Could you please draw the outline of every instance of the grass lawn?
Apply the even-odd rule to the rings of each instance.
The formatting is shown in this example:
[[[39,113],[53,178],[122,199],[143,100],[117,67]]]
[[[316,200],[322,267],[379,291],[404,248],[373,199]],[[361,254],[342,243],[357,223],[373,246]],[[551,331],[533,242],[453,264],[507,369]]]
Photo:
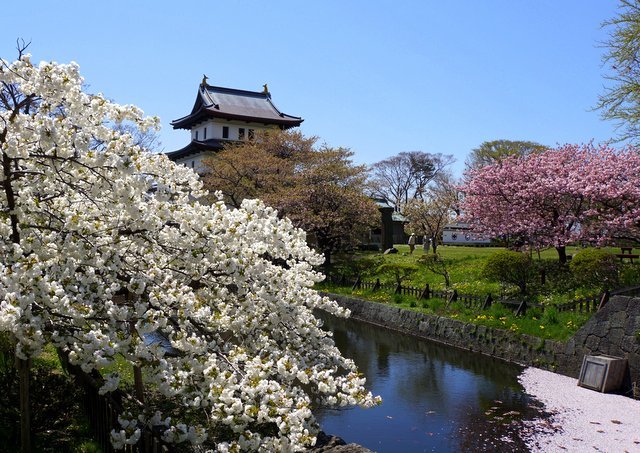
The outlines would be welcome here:
[[[345,294],[351,294],[365,299],[395,304],[399,307],[458,319],[465,321],[555,340],[566,340],[589,319],[590,313],[559,312],[554,306],[586,297],[598,296],[603,289],[596,286],[588,287],[576,285],[567,266],[561,266],[558,262],[558,255],[555,249],[548,249],[532,255],[536,266],[547,269],[545,286],[541,284],[539,273],[533,276],[533,293],[528,296],[528,301],[546,306],[544,310],[530,309],[525,316],[516,317],[513,311],[498,304],[484,311],[478,308],[468,308],[460,303],[453,303],[447,306],[445,301],[440,299],[418,300],[414,297],[395,295],[389,290],[358,290],[327,283],[318,284],[318,289]],[[521,299],[517,288],[484,278],[482,274],[485,263],[489,256],[503,248],[487,247],[439,246],[437,251],[447,263],[451,281],[450,290],[456,289],[459,294],[500,297]],[[380,263],[393,263],[419,266],[418,270],[403,281],[401,285],[422,288],[428,283],[432,289],[445,290],[444,278],[428,270],[417,261],[426,253],[420,246],[410,255],[408,245],[395,245],[400,253],[385,255],[374,252],[360,252],[350,257],[335,260],[332,273],[360,273],[365,281],[374,281],[377,277],[384,283],[395,283],[393,276],[375,273]],[[624,286],[640,282],[640,265],[626,264],[620,267],[620,285]],[[580,247],[567,247],[567,254],[572,255],[579,251]],[[354,271],[354,261],[369,265]],[[610,248],[611,253],[620,253],[618,248]]]
[[[492,294],[494,296],[513,295],[515,287],[502,287],[499,282],[490,281],[482,277],[482,270],[488,257],[499,250],[505,250],[500,247],[481,247],[439,246],[438,253],[450,263],[449,268],[452,284],[451,289],[457,289],[459,293],[478,295]],[[377,252],[358,252],[353,256],[355,260],[364,258],[369,259],[377,257],[389,263],[417,264],[419,258],[427,253],[423,251],[422,247],[416,248],[413,254],[409,255],[409,249],[407,245],[395,245],[400,252],[396,254],[382,255]],[[422,268],[402,283],[406,286],[424,287],[427,283],[434,289],[445,289],[444,278]],[[575,288],[579,290],[570,295],[566,290],[562,293],[554,292],[552,299],[547,298],[546,302],[553,302],[560,303],[594,294],[597,290],[589,292],[582,288]],[[555,249],[547,249],[540,252],[540,259],[535,253],[533,259],[551,263],[555,263],[559,259]],[[393,278],[377,275],[373,267],[367,272],[363,273],[363,279],[374,280],[379,276],[383,283],[393,283]],[[572,255],[578,251],[579,247],[567,247],[567,254]],[[340,272],[342,268],[340,262],[336,262],[335,271]],[[610,249],[614,252],[618,249]],[[552,280],[554,276],[549,276]]]

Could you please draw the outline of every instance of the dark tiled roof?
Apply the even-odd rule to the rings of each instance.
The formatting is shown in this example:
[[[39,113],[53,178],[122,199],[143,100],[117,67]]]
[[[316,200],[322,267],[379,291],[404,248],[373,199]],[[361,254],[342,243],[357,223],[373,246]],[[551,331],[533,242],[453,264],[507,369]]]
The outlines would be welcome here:
[[[391,204],[386,198],[382,198],[372,197],[373,201],[375,202],[379,209],[394,209],[394,212],[392,214],[392,220],[396,222],[408,222],[408,219],[403,215],[395,210],[395,209]]]
[[[167,157],[174,161],[181,158],[186,157],[192,154],[196,154],[205,151],[217,151],[222,149],[224,141],[216,139],[210,139],[205,141],[191,141],[188,145],[181,149],[174,151],[166,153]]]
[[[195,124],[209,118],[220,118],[232,120],[239,120],[278,125],[287,128],[298,126],[302,123],[303,119],[282,113],[275,106],[271,100],[270,92],[255,92],[222,87],[211,86],[207,84],[201,84],[198,90],[198,94],[191,113],[183,118],[174,120],[171,124],[174,129],[189,129]]]
[[[384,198],[380,198],[372,197],[373,201],[375,202],[379,209],[383,208],[390,209],[394,209],[392,205],[389,202],[389,201]]]

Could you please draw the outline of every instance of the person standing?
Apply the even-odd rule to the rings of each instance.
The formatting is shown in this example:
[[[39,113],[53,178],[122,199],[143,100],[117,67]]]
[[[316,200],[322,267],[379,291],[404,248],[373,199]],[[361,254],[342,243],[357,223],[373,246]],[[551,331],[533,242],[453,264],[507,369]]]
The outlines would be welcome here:
[[[412,254],[415,248],[416,240],[415,234],[412,233],[409,238],[408,242],[409,248],[409,253]]]

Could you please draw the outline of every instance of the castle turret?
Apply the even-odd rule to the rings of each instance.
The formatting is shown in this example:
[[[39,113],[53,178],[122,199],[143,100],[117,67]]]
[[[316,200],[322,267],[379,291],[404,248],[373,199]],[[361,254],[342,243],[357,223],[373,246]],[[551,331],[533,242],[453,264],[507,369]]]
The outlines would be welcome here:
[[[208,154],[222,149],[225,142],[248,140],[252,139],[256,132],[275,128],[286,129],[299,126],[304,119],[283,113],[274,105],[266,84],[260,92],[248,91],[230,88],[212,86],[207,83],[208,78],[203,76],[191,114],[175,120],[171,124],[174,129],[186,129],[191,131],[191,142],[183,148],[166,154],[172,160],[198,170],[201,165],[202,158]]]

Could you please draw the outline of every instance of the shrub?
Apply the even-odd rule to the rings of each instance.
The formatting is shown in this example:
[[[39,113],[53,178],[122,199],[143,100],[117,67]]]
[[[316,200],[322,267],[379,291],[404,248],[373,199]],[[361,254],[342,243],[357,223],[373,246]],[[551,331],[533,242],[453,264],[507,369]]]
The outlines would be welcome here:
[[[520,290],[521,294],[526,294],[528,285],[533,275],[533,265],[529,256],[523,253],[507,250],[500,250],[491,255],[487,260],[483,269],[482,275],[487,279],[497,281],[504,285],[516,285]]]
[[[334,274],[343,275],[349,278],[354,278],[360,275],[364,277],[370,277],[375,275],[377,268],[385,261],[381,255],[374,255],[358,258],[350,259],[341,263],[338,265],[334,266]]]
[[[392,277],[399,286],[405,279],[406,279],[418,270],[417,266],[413,264],[403,263],[387,263],[380,265],[377,269],[377,273],[387,276]]]
[[[448,287],[451,285],[451,282],[449,270],[449,263],[447,260],[443,259],[441,255],[437,254],[426,254],[418,259],[418,262],[423,265],[429,270],[434,273],[442,276],[445,280],[445,286]]]
[[[623,264],[619,264],[619,283],[623,286],[632,286],[636,285],[640,283],[640,265],[628,263]]]
[[[536,271],[536,278],[533,279],[536,284],[540,284],[539,291],[542,293],[554,293],[558,294],[571,292],[577,285],[568,264],[559,262],[557,259],[543,259],[535,263]],[[541,286],[541,274],[544,272],[545,278],[545,284]]]
[[[602,289],[614,287],[618,282],[618,265],[616,256],[602,249],[596,248],[586,248],[576,253],[570,264],[570,268],[577,282],[586,286],[593,287],[597,287]]]

